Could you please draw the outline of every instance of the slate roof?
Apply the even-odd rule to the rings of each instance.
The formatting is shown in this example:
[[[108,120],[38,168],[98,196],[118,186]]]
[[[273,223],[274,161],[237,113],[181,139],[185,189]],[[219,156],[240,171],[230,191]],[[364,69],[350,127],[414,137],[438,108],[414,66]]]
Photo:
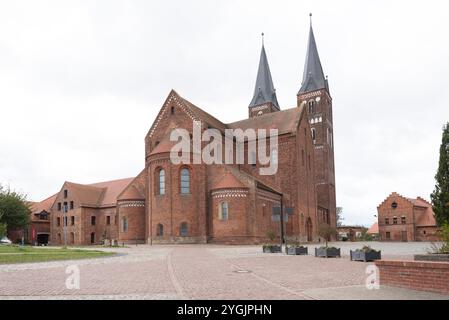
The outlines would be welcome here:
[[[270,102],[279,110],[280,110],[279,104],[276,95],[276,91],[274,87],[270,70],[265,50],[264,45],[262,45],[261,53],[255,87],[253,97],[250,103],[249,107],[257,106],[265,103]]]
[[[316,43],[313,30],[312,25],[310,25],[309,37],[305,63],[304,68],[303,77],[301,87],[298,94],[315,91],[321,89],[328,89],[328,85],[327,80],[324,75],[323,69],[320,60]]]

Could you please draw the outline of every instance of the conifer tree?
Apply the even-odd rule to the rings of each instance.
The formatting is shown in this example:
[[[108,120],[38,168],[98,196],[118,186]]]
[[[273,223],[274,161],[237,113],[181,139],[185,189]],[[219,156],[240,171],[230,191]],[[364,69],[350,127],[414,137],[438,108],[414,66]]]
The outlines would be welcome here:
[[[445,224],[449,224],[449,122],[443,127],[442,142],[440,148],[439,166],[437,172],[435,176],[436,183],[435,188],[431,196],[432,203],[433,209],[435,213],[435,217],[439,226],[441,226]]]

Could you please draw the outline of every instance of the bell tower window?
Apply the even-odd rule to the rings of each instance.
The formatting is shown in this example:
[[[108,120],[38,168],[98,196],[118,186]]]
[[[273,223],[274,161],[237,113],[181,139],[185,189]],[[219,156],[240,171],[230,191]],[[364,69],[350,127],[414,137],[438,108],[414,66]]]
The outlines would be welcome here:
[[[308,106],[309,114],[311,114],[315,113],[315,102],[314,100],[310,100],[309,102],[308,100]]]

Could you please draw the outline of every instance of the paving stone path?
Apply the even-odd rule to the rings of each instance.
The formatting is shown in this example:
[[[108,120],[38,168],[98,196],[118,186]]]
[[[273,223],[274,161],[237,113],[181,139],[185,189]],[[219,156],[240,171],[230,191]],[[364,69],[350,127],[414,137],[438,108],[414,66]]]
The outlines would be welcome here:
[[[365,288],[366,268],[369,264],[349,261],[349,250],[360,247],[362,243],[339,243],[334,245],[341,247],[343,257],[335,259],[321,259],[310,256],[289,256],[282,254],[263,254],[260,246],[187,245],[157,246],[142,245],[113,249],[100,249],[118,252],[118,256],[80,260],[7,265],[0,265],[0,299],[313,299],[449,299],[449,296],[426,293],[396,288],[383,287],[379,290],[369,290]],[[383,256],[389,258],[412,259],[414,253],[424,253],[429,244],[419,243],[370,243],[375,248],[382,249]],[[79,289],[67,289],[66,282],[72,273],[66,274],[68,266],[77,266],[80,273]],[[311,245],[308,252],[312,254],[315,246]]]

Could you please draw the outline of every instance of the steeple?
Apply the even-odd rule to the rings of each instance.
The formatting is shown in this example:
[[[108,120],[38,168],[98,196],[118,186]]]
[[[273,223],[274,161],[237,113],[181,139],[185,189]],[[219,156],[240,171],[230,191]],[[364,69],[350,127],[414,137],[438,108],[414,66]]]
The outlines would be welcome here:
[[[276,92],[274,87],[268,62],[264,46],[263,38],[264,34],[262,32],[262,46],[259,65],[256,82],[254,93],[253,97],[249,106],[249,108],[266,104],[271,104],[275,109],[280,110],[278,100],[277,102]]]
[[[301,94],[322,89],[328,89],[328,84],[323,71],[319,56],[312,26],[312,14],[310,14],[310,25],[308,45],[307,51],[302,82],[298,95]]]

